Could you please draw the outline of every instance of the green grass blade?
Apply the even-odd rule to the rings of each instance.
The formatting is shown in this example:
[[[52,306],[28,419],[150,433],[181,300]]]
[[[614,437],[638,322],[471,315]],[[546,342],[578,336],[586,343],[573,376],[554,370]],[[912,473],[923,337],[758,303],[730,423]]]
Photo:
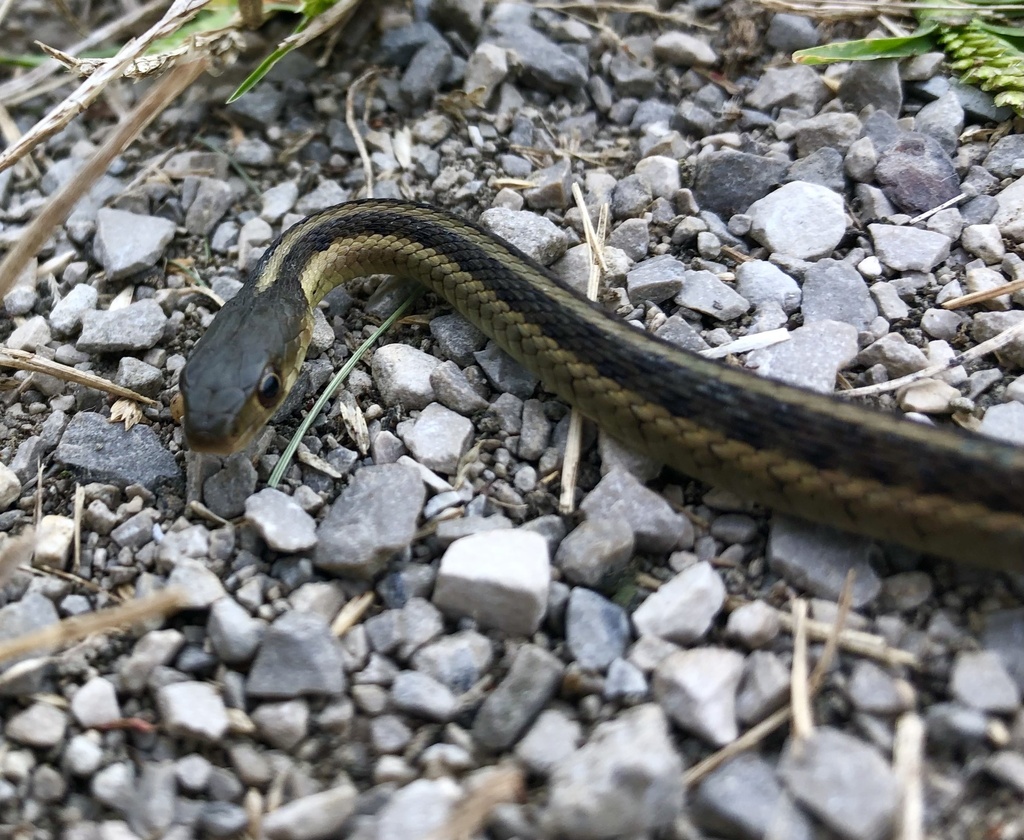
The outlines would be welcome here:
[[[936,49],[936,43],[932,34],[934,26],[923,27],[912,35],[900,37],[856,40],[824,45],[797,51],[793,55],[793,59],[796,63],[813,65],[843,61],[860,61],[915,56]]]
[[[423,293],[424,289],[418,287],[409,296],[357,349],[327,385],[311,409],[303,418],[273,470],[268,482],[268,487],[277,487],[285,472],[289,467],[302,439],[334,393],[346,379],[359,361],[380,337],[390,330],[395,323],[404,315],[407,310]]]

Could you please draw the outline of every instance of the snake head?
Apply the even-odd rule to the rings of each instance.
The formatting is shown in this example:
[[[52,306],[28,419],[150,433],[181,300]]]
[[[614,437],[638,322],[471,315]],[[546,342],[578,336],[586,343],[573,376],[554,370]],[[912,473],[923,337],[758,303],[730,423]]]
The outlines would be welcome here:
[[[257,291],[248,285],[226,304],[194,348],[179,378],[182,401],[182,424],[189,447],[196,451],[224,455],[241,450],[250,442],[280,406],[298,377],[311,331],[312,318],[303,295],[287,294],[275,284],[263,291]]]

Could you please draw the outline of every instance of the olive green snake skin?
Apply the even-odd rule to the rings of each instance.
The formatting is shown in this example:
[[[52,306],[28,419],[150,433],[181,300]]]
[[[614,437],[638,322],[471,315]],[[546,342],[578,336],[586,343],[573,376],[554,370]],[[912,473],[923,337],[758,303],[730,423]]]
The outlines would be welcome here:
[[[297,377],[311,335],[313,307],[334,287],[354,277],[385,272],[416,280],[441,297],[541,379],[545,388],[576,408],[622,442],[696,478],[784,512],[914,548],[937,556],[999,569],[1024,569],[1024,449],[955,430],[931,427],[770,380],[687,352],[623,323],[577,294],[517,249],[472,224],[430,206],[387,200],[365,200],[340,205],[315,214],[292,227],[268,250],[241,291],[224,306],[194,350],[180,377],[185,436],[194,450],[226,454],[244,447],[270,418]]]

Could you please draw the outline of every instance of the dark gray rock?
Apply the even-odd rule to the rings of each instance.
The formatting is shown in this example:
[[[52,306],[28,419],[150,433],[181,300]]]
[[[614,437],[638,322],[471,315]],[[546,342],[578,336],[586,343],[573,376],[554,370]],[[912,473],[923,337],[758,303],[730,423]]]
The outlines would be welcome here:
[[[82,412],[75,415],[69,423],[55,452],[55,459],[77,473],[83,481],[113,484],[122,488],[132,484],[139,484],[151,490],[183,482],[183,476],[173,456],[163,446],[151,427],[139,424],[126,432],[122,424],[111,423],[102,415],[92,412]]]
[[[701,209],[710,211],[725,219],[746,211],[753,202],[765,196],[773,188],[782,184],[788,166],[787,162],[746,153],[727,150],[705,155],[697,160],[693,187],[694,195]]]
[[[916,215],[933,208],[959,195],[959,180],[952,162],[937,141],[927,135],[906,131],[893,142],[880,150],[875,170],[876,180],[881,184],[886,195],[900,210],[912,215]]]
[[[331,632],[330,627],[324,619],[312,613],[287,612],[271,624],[264,635],[246,683],[246,690],[250,696],[271,699],[287,699],[309,695],[337,695],[344,691],[346,683],[341,645]]]
[[[742,754],[730,760],[710,773],[697,788],[690,802],[696,825],[711,835],[748,840],[757,840],[770,836],[786,837],[790,840],[812,840],[816,835],[812,823],[800,810],[782,787],[771,765],[760,756],[749,754]]]
[[[535,645],[524,645],[518,652],[507,675],[487,697],[477,715],[472,731],[474,738],[484,747],[494,750],[503,750],[515,743],[555,693],[561,680],[563,669],[561,662],[551,653]]]

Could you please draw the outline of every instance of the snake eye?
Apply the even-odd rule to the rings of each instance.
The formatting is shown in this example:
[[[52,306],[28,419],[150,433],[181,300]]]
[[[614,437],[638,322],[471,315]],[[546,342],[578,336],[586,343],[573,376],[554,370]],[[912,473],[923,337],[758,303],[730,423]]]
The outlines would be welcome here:
[[[266,408],[270,408],[276,403],[281,391],[281,380],[277,373],[268,369],[261,378],[257,391],[257,397],[262,406]]]

